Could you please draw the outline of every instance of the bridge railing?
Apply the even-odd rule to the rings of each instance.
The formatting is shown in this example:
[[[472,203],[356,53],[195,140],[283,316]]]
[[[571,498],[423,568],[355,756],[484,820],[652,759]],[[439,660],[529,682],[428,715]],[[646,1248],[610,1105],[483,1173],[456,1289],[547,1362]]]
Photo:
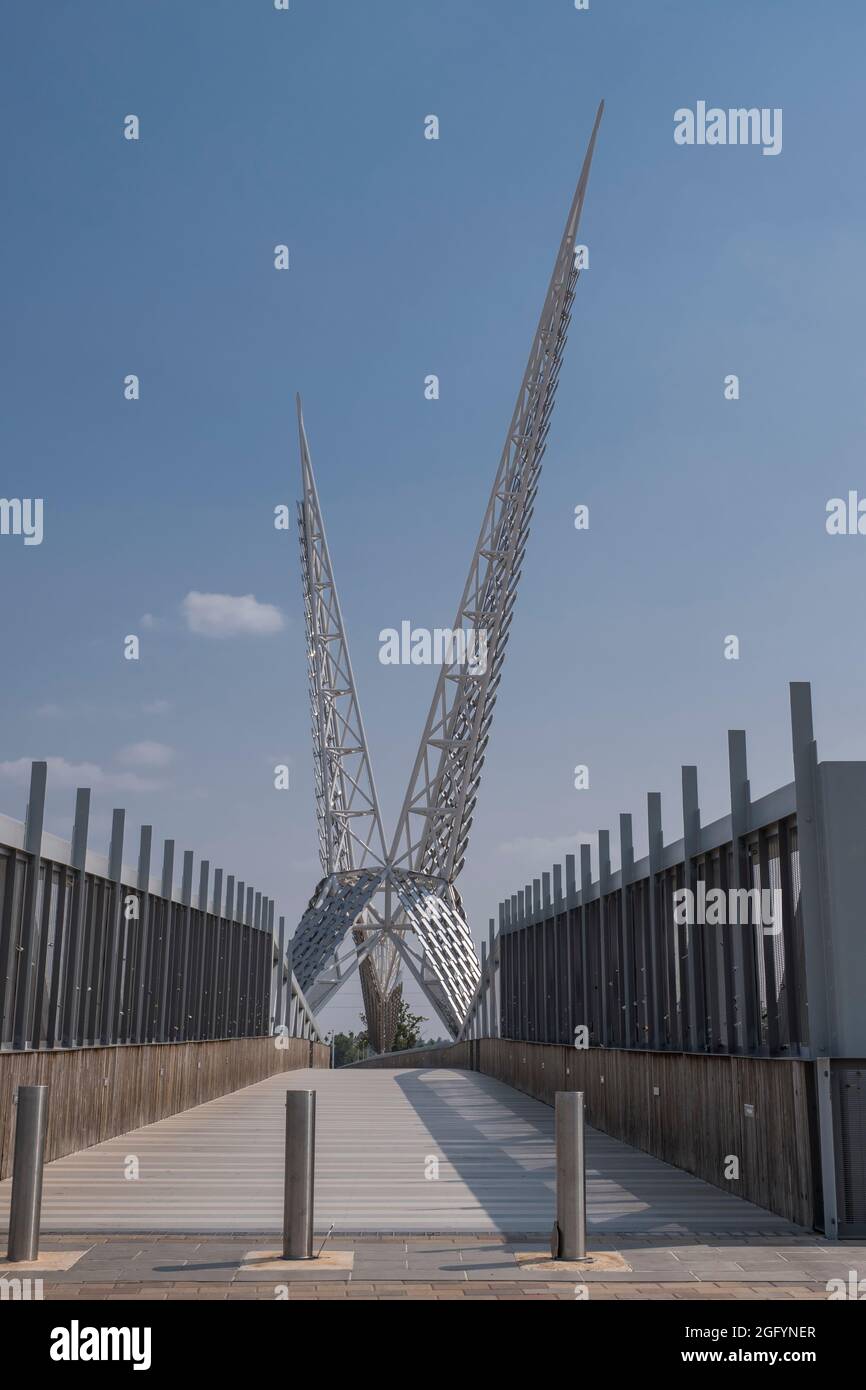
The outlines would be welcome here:
[[[201,860],[194,891],[194,852],[183,853],[180,892],[174,888],[175,841],[164,840],[160,875],[152,876],[152,827],[141,826],[136,867],[124,865],[125,810],[115,808],[107,859],[88,849],[90,789],[78,788],[71,844],[43,831],[48,764],[32,763],[26,822],[0,817],[0,1048],[9,1051],[266,1036],[274,1032],[320,1040],[317,1024],[292,973],[285,941],[285,919],[280,917],[275,935],[275,901],[233,876]]]
[[[482,947],[482,979],[460,1037],[501,1036],[530,1041],[624,1048],[767,1056],[863,1056],[866,1051],[862,998],[866,989],[866,947],[862,930],[862,848],[866,838],[866,763],[818,763],[808,684],[790,686],[795,781],[752,802],[743,731],[728,732],[731,813],[708,825],[701,824],[696,767],[682,767],[683,837],[665,845],[659,794],[647,797],[647,856],[635,863],[631,815],[619,817],[620,869],[611,872],[609,831],[599,831],[595,875],[589,845],[580,845],[578,871],[573,854],[541,876],[500,903],[497,931],[491,918],[489,943]]]

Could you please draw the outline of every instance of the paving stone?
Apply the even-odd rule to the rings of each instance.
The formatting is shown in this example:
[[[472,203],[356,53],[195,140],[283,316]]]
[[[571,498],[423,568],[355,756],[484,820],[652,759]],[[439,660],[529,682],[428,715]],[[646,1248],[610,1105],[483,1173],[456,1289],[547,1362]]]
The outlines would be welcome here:
[[[764,1244],[755,1247],[733,1242],[668,1246],[656,1239],[595,1242],[595,1249],[616,1248],[635,1265],[629,1272],[555,1273],[548,1268],[530,1278],[517,1268],[516,1251],[543,1248],[539,1241],[512,1241],[484,1236],[372,1241],[339,1241],[339,1248],[355,1250],[355,1272],[317,1270],[315,1279],[306,1267],[290,1274],[241,1269],[238,1260],[258,1243],[257,1239],[189,1236],[141,1241],[94,1239],[88,1233],[66,1247],[88,1249],[74,1269],[43,1280],[46,1299],[133,1301],[238,1299],[274,1301],[278,1288],[286,1288],[289,1300],[453,1301],[457,1299],[527,1301],[573,1299],[575,1284],[585,1284],[591,1299],[756,1300],[826,1299],[827,1276],[844,1277],[853,1265],[849,1248],[825,1247],[819,1260],[814,1242],[792,1247]]]

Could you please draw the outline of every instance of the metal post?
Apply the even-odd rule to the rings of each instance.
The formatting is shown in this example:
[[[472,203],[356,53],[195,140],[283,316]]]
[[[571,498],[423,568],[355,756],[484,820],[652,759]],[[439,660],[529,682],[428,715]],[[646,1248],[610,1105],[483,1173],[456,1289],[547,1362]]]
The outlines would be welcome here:
[[[823,1199],[823,1230],[828,1239],[835,1240],[839,1238],[837,1171],[834,1130],[831,1059],[827,1057],[818,1057],[815,1063],[815,1073],[818,1117],[818,1131]]]
[[[125,823],[125,809],[114,808],[112,818],[108,875],[111,885],[107,917],[104,953],[104,977],[101,1004],[101,1021],[98,1025],[100,1040],[104,1046],[119,1042],[120,1010],[122,1006],[119,998],[123,967],[125,924],[123,913],[122,865]]]
[[[208,894],[210,863],[203,860],[200,865],[200,872],[198,896],[198,949],[196,979],[195,983],[196,997],[193,1002],[191,1011],[194,1019],[194,1036],[200,1040],[208,1037],[208,1021],[210,997],[209,993],[211,973],[211,957],[213,946],[212,934],[208,927]]]
[[[26,872],[20,933],[18,973],[14,1007],[13,1036],[13,1050],[24,1051],[31,1040],[31,1008],[36,960],[36,907],[41,867],[41,847],[47,775],[47,764],[44,760],[31,763],[30,791],[25,825],[24,850],[28,858]],[[50,892],[50,879],[45,891]]]
[[[178,1007],[176,1036],[178,1040],[188,1040],[191,1034],[191,1008],[193,984],[192,977],[195,968],[196,952],[192,914],[192,887],[194,864],[194,851],[185,851],[183,857],[181,900],[184,908],[182,919],[182,953],[178,959],[178,978],[177,995]]]
[[[219,1036],[226,1039],[230,1034],[231,1001],[230,994],[231,969],[234,945],[234,923],[235,877],[228,874],[226,881],[226,895],[224,913],[225,924],[224,928],[223,955],[220,994],[219,1017]]]
[[[556,1042],[555,973],[555,918],[552,913],[551,895],[551,877],[549,872],[543,872],[542,877],[542,921],[539,931],[541,947],[541,985],[542,989],[540,1031],[539,1040],[546,1043]]]
[[[518,1031],[515,1036],[522,1040],[529,1040],[529,1009],[528,954],[524,894],[522,889],[512,897],[512,918],[517,932],[516,951],[516,968],[518,983]]]
[[[556,1175],[557,1228],[555,1234],[553,1257],[567,1260],[582,1260],[586,1258],[586,1214],[584,1124],[584,1092],[557,1092],[555,1096]]]
[[[578,979],[576,942],[578,917],[576,909],[577,890],[576,885],[576,863],[574,854],[566,854],[565,859],[565,906],[566,910],[565,941],[565,955],[562,967],[565,975],[565,1041],[571,1043],[574,1038],[577,1008],[576,992]]]
[[[494,953],[496,936],[494,919],[489,919],[488,934],[489,986],[488,992],[489,996],[488,1011],[491,1037],[500,1036],[497,973],[497,959]]]
[[[275,1004],[275,992],[273,986],[273,960],[276,942],[275,935],[275,901],[269,898],[268,903],[267,930],[268,934],[264,956],[262,995],[263,1004],[262,1009],[261,1032],[266,1035],[272,1032]],[[280,970],[282,967],[282,959],[280,959]]]
[[[610,831],[599,829],[598,834],[599,890],[598,909],[598,936],[599,946],[597,962],[599,972],[600,1026],[601,1042],[605,1047],[615,1043],[613,1024],[612,944],[611,937],[613,930],[607,898],[610,891]]]
[[[481,978],[479,988],[481,992],[480,1029],[479,1037],[490,1037],[489,1012],[489,982],[487,978],[488,968],[488,950],[486,942],[481,942]]]
[[[261,892],[257,891],[254,896],[253,917],[253,948],[251,960],[250,981],[249,1035],[256,1036],[259,1032],[259,1012],[261,969],[262,923],[263,911],[266,911],[266,900]]]
[[[291,1037],[301,1036],[297,1031],[298,1023],[298,1001],[295,988],[296,978],[293,973],[293,939],[287,943],[287,972],[288,976],[287,991],[287,1012],[288,1032]]]
[[[562,889],[562,866],[556,863],[552,868],[553,880],[553,924],[552,928],[553,948],[553,980],[552,985],[553,1031],[552,1041],[559,1043],[568,1042],[566,1017],[567,1003],[567,919],[564,915],[564,905]]]
[[[516,958],[516,943],[513,933],[511,910],[511,899],[507,898],[499,904],[500,966],[499,1000],[500,1008],[500,1031],[498,1036],[513,1038],[518,1036],[517,1010],[518,992],[518,980]]]
[[[634,876],[634,860],[632,816],[622,812],[619,817],[619,828],[621,852],[621,912],[623,1033],[624,1047],[633,1047],[638,1036],[634,968],[635,946],[633,923],[633,901],[629,890]]]
[[[800,917],[806,980],[808,1038],[806,1040],[810,1055],[819,1057],[832,1055],[832,1022],[834,1014],[832,991],[832,968],[828,970],[829,946],[829,924],[827,920],[826,887],[821,859],[821,818],[823,809],[819,795],[818,780],[817,747],[814,737],[810,686],[808,682],[793,682],[790,686],[791,716],[801,891]]]
[[[706,926],[702,923],[675,929],[681,963],[680,972],[682,999],[683,1051],[705,1051],[707,1038],[703,950]],[[687,765],[681,768],[682,809],[684,830],[683,843],[683,887],[689,890],[694,903],[697,890],[696,858],[700,850],[700,814],[697,766]]]
[[[236,1037],[241,1036],[242,978],[245,956],[245,929],[243,923],[243,906],[245,898],[245,883],[239,880],[236,884],[236,898],[232,916],[235,923],[235,950],[231,971],[233,975],[232,996],[231,1025],[230,1031]]]
[[[252,1017],[253,964],[255,948],[255,941],[253,907],[255,891],[252,885],[247,888],[246,903],[243,918],[249,929],[246,935],[246,949],[244,973],[244,997],[242,1015],[244,1036],[253,1036]]]
[[[223,869],[217,868],[214,875],[213,906],[214,923],[213,928],[214,943],[212,965],[212,975],[210,989],[210,1009],[209,1036],[213,1038],[219,1037],[218,1012],[221,1007],[222,960],[224,952],[225,931],[222,914]]]
[[[136,1001],[132,1023],[131,1040],[142,1043],[149,1039],[152,1005],[151,967],[154,954],[154,926],[151,920],[150,887],[150,876],[152,845],[152,826],[141,825],[140,835],[137,882],[139,904],[138,945],[136,956],[138,967],[135,982]]]
[[[283,1258],[287,1260],[313,1259],[314,1183],[315,1157],[315,1112],[316,1094],[314,1090],[292,1090],[286,1092],[286,1128],[283,1239]]]
[[[755,953],[755,925],[747,921],[735,931],[730,928],[735,944],[734,966],[736,973],[735,1006],[736,1039],[728,1039],[729,1051],[755,1053],[760,1045],[761,1026]],[[746,736],[743,730],[728,730],[733,872],[732,887],[738,890],[751,888],[751,873],[746,845],[751,799],[747,760]],[[800,845],[800,870],[802,879],[804,861],[802,841]]]
[[[666,930],[666,918],[663,910],[660,914],[658,878],[662,868],[663,839],[661,795],[657,792],[647,792],[647,819],[649,874],[647,889],[648,895],[647,932],[645,937],[644,958],[648,973],[647,996],[649,1030],[646,1043],[650,1048],[657,1049],[678,1045],[677,1031],[678,1021],[673,945]]]
[[[48,1112],[48,1085],[27,1085],[18,1087],[8,1247],[7,1259],[11,1262],[27,1262],[37,1260],[39,1245],[43,1168]]]
[[[543,1041],[542,1008],[544,981],[543,956],[543,927],[538,927],[541,911],[541,879],[535,879],[526,889],[526,900],[529,923],[527,933],[529,969],[528,974],[531,989],[532,1011],[530,1015],[531,1023],[529,1038],[535,1042]],[[539,961],[539,939],[541,943],[541,961]]]
[[[285,917],[281,915],[279,919],[279,928],[277,950],[277,972],[274,1015],[273,1023],[275,1031],[278,1031],[284,1020],[284,1011],[283,994],[284,984],[283,977],[285,954]]]
[[[580,946],[581,968],[581,1005],[582,1015],[579,1021],[579,1025],[587,1027],[589,1037],[595,1034],[593,1041],[598,1042],[598,1026],[591,996],[590,967],[591,956],[590,927],[588,904],[591,890],[591,849],[589,844],[581,844],[579,848],[580,870]]]
[[[176,925],[173,921],[173,877],[175,840],[164,840],[164,846],[161,890],[162,906],[161,969],[158,999],[159,1018],[158,1041],[165,1042],[170,1040],[173,1014],[173,998],[172,957],[175,949]]]

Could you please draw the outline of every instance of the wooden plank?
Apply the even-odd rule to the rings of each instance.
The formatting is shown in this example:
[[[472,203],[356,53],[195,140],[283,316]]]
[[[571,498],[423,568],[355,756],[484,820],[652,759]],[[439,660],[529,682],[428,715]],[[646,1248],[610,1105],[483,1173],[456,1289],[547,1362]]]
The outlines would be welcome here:
[[[813,1165],[813,1064],[807,1060],[593,1048],[576,1049],[501,1038],[478,1041],[479,1069],[552,1106],[556,1089],[579,1089],[585,1091],[587,1119],[605,1133],[811,1230],[818,1219],[817,1177]],[[363,1066],[474,1065],[463,1043],[446,1049],[408,1053],[405,1058],[372,1059]],[[730,1180],[724,1176],[731,1156],[739,1159],[739,1177]]]
[[[0,1053],[0,1178],[7,1178],[12,1168],[14,1116],[13,1098],[18,1085],[47,1083],[50,1087],[48,1138],[46,1152],[48,1160],[72,1153],[251,1084],[273,1073],[308,1065],[329,1066],[329,1047],[302,1039],[281,1039],[284,1046],[276,1047],[272,1036],[176,1044],[47,1050],[36,1052]]]
[[[45,1175],[42,1224],[45,1231],[243,1231],[277,1233],[282,1217],[286,1089],[308,1087],[317,1090],[316,1225],[322,1231],[333,1222],[338,1232],[492,1232],[547,1237],[553,1220],[555,1181],[553,1115],[549,1107],[491,1077],[464,1069],[417,1068],[407,1069],[296,1070],[270,1079],[48,1165]],[[685,1234],[702,1231],[792,1230],[784,1221],[592,1128],[586,1137],[589,1231]],[[568,1049],[546,1048],[524,1053],[552,1095],[573,1073]],[[138,1178],[128,1181],[125,1168],[131,1155],[138,1159]],[[0,1185],[0,1220],[8,1201],[9,1182]]]

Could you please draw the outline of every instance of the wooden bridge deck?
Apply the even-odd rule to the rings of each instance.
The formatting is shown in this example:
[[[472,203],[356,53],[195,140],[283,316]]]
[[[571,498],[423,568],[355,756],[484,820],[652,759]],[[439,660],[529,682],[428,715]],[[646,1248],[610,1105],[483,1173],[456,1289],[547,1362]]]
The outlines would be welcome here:
[[[333,1221],[338,1232],[466,1232],[549,1233],[554,1213],[553,1113],[550,1108],[481,1073],[438,1069],[312,1071],[287,1072],[46,1166],[42,1230],[101,1232],[275,1232],[281,1228],[285,1090],[309,1087],[317,1090],[317,1160],[316,1227],[324,1232]],[[786,1221],[595,1130],[587,1131],[588,1225],[594,1233],[793,1232]],[[9,1180],[0,1184],[0,1223],[8,1222]]]

